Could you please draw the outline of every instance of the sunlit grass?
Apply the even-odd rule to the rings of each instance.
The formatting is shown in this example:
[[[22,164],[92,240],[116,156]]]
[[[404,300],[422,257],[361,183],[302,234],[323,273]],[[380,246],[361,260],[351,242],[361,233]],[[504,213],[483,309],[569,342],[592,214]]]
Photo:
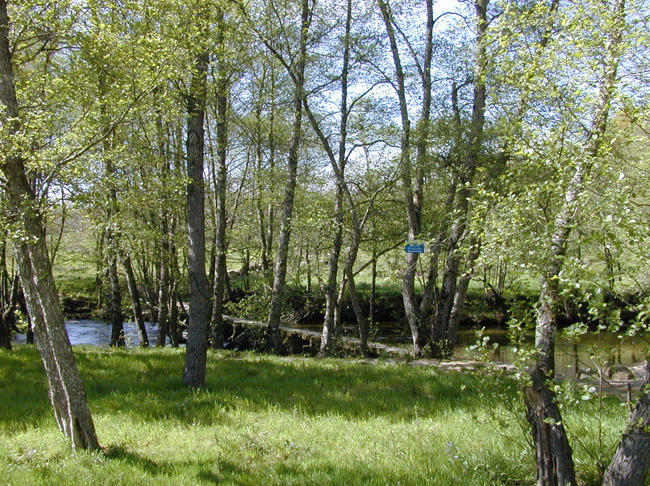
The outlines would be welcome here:
[[[524,434],[515,419],[522,412],[514,383],[492,377],[384,362],[375,363],[347,360],[322,360],[225,353],[210,354],[207,384],[204,390],[191,392],[182,385],[183,353],[174,349],[148,350],[77,349],[78,362],[83,373],[103,452],[73,454],[54,424],[48,403],[45,379],[37,352],[26,345],[12,352],[0,351],[0,483],[15,485],[212,485],[509,485],[534,483],[534,465]],[[592,447],[597,404],[588,404],[580,409],[566,412],[587,446]],[[613,399],[604,403],[606,413],[605,439],[613,443],[624,423],[624,411]],[[588,454],[575,446],[580,473],[589,478],[594,475]]]

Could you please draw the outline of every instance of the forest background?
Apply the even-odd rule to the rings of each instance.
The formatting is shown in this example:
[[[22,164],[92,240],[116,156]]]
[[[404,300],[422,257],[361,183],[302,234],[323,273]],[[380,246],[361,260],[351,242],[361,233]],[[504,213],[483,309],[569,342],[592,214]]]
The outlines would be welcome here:
[[[2,271],[3,340],[7,344],[22,293],[40,345],[46,370],[58,368],[65,384],[58,330],[54,285],[43,276],[93,264],[92,284],[113,325],[113,344],[122,345],[123,289],[125,282],[136,321],[144,323],[141,299],[161,329],[159,343],[179,341],[178,316],[188,299],[185,384],[199,388],[205,381],[207,342],[220,349],[224,340],[224,305],[248,317],[268,320],[265,347],[281,353],[280,316],[304,311],[287,307],[287,285],[321,295],[323,328],[319,354],[331,354],[345,297],[349,299],[359,329],[361,354],[368,355],[367,340],[379,286],[398,288],[414,356],[448,357],[454,344],[471,281],[481,283],[493,305],[511,299],[507,317],[513,328],[536,331],[536,351],[527,404],[542,400],[535,429],[556,428],[549,420],[553,399],[542,398],[554,373],[553,348],[558,323],[571,324],[574,334],[600,328],[633,333],[644,327],[647,314],[647,234],[648,5],[642,1],[586,2],[460,2],[449,11],[430,2],[277,2],[29,2],[2,5],[3,198]],[[62,246],[72,220],[94,246],[92,252]],[[71,418],[69,430],[77,446],[95,446],[89,426],[79,435]],[[362,268],[368,273],[369,303],[365,307],[357,285]],[[404,253],[404,244],[425,246],[426,253]],[[61,291],[76,286],[70,277],[59,280]],[[538,301],[515,305],[521,294]]]

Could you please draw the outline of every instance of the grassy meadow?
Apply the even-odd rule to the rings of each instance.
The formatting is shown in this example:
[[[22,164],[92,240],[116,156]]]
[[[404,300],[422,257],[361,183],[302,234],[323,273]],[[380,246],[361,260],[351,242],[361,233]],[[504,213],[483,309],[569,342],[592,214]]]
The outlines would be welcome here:
[[[76,348],[77,358],[83,375],[103,451],[73,453],[55,425],[48,401],[45,377],[37,351],[32,346],[19,346],[13,351],[0,350],[0,484],[13,485],[336,485],[531,485],[535,483],[534,461],[520,422],[522,409],[515,382],[491,376],[391,363],[336,359],[282,358],[244,353],[218,352],[209,354],[207,386],[199,391],[189,391],[182,385],[183,351],[170,349],[138,350]],[[596,484],[599,458],[608,458],[625,422],[626,410],[613,398],[600,402],[593,400],[565,407],[565,422],[571,431],[578,472],[582,484]]]

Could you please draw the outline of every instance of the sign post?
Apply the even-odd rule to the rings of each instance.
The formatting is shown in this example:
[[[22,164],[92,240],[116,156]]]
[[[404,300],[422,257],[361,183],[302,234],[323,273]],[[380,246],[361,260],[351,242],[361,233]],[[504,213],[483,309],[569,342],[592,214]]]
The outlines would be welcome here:
[[[411,243],[405,245],[405,252],[408,253],[424,253],[425,249],[425,247],[424,243],[419,244],[415,244]]]

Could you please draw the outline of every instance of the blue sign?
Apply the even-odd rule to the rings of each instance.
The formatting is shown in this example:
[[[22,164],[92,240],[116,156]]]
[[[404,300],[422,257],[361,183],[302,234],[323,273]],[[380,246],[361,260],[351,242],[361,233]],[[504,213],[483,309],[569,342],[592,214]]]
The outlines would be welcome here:
[[[424,243],[420,244],[407,244],[405,247],[405,252],[408,253],[424,253],[425,249],[423,248],[425,247]]]

